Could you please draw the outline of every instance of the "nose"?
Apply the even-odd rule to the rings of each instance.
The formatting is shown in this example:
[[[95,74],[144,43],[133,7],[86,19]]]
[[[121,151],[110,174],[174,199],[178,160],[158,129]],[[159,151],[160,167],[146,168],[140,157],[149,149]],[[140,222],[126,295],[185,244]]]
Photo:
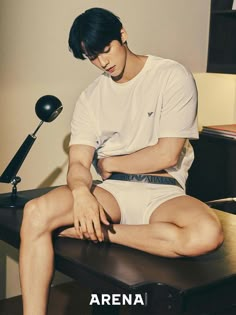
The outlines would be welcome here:
[[[98,57],[98,59],[100,63],[101,67],[105,69],[109,62],[105,56],[103,55],[105,54],[99,54]]]

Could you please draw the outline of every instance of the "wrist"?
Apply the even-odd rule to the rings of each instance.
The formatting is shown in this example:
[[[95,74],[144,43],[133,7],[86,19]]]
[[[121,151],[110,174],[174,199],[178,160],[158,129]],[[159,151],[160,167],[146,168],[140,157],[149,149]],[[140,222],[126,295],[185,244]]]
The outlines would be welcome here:
[[[105,170],[110,173],[115,172],[117,172],[115,161],[115,157],[107,157],[109,158],[105,158],[103,162],[104,162],[104,166],[103,164]]]
[[[90,193],[90,189],[85,185],[80,185],[75,188],[71,190],[73,197],[77,197],[82,195],[85,194]]]

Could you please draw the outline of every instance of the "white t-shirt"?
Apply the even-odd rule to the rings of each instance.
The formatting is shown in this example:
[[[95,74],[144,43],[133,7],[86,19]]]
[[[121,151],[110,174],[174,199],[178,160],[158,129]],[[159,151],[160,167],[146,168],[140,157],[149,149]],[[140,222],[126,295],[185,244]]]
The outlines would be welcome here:
[[[192,138],[198,138],[197,115],[197,92],[195,82],[191,73],[187,71],[185,67],[174,61],[153,56],[148,56],[145,64],[141,71],[132,79],[125,83],[115,83],[108,74],[104,73],[97,78],[80,96],[74,110],[73,118],[71,124],[71,136],[70,145],[77,144],[81,144],[93,146],[96,150],[97,158],[129,154],[146,147],[158,143],[159,138],[167,137]],[[188,170],[191,165],[194,158],[194,152],[188,140],[186,142],[177,165],[165,170],[170,174],[184,187],[188,174]]]

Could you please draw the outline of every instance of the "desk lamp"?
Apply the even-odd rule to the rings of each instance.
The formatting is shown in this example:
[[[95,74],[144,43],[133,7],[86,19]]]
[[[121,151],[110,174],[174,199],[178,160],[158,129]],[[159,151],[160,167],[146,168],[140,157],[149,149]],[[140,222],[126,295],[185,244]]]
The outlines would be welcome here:
[[[50,95],[45,95],[38,100],[35,106],[35,111],[37,115],[41,120],[39,124],[33,133],[28,135],[12,159],[0,177],[0,182],[5,183],[12,183],[12,190],[11,194],[6,194],[0,195],[0,207],[12,208],[17,207],[22,207],[28,201],[22,197],[17,194],[17,184],[22,180],[17,174],[20,168],[31,148],[33,144],[36,139],[36,134],[44,122],[50,122],[54,120],[62,111],[63,107],[59,99],[54,96]]]

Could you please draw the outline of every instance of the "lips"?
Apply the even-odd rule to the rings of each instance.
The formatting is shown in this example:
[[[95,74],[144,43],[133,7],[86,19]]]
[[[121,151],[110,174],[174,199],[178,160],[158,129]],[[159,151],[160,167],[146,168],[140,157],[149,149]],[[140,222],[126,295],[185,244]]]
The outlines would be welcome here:
[[[107,72],[111,73],[115,70],[115,66],[113,66],[107,69],[106,70]]]

